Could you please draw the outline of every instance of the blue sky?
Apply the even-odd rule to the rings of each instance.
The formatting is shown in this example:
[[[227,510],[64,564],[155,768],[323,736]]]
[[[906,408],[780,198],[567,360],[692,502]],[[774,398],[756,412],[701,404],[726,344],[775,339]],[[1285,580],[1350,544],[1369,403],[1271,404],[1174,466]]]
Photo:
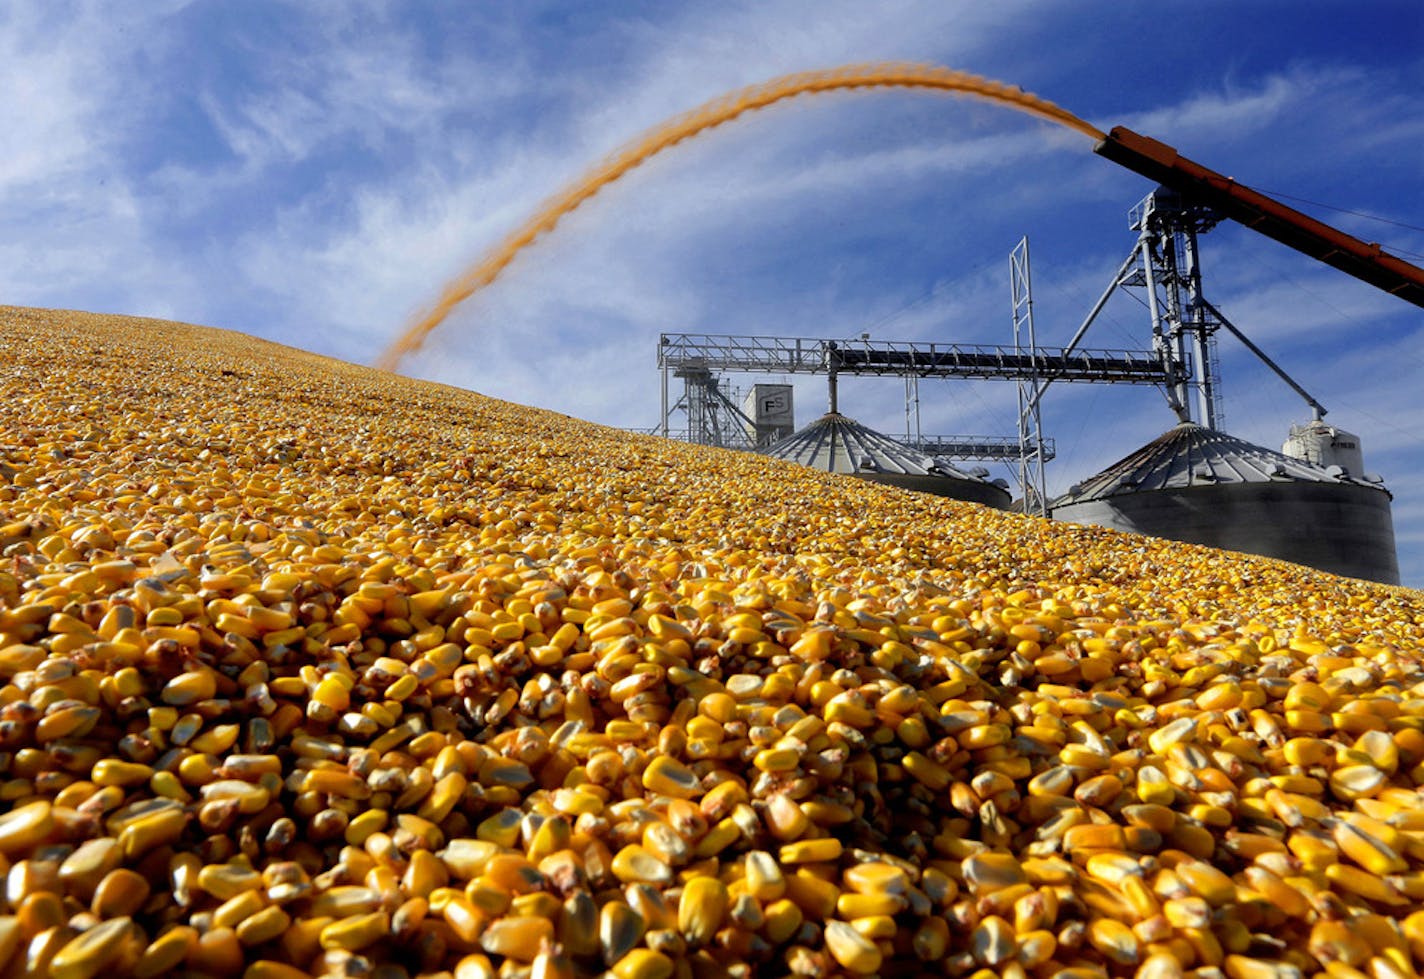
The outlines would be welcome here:
[[[1103,129],[1126,124],[1256,188],[1396,221],[1290,204],[1424,264],[1424,112],[1424,7],[1415,0],[1108,3],[818,0],[700,3],[71,2],[7,0],[0,24],[0,302],[160,316],[234,329],[369,364],[443,285],[563,185],[650,126],[728,90],[794,71],[881,60],[931,61],[1013,83],[1057,102]],[[1024,234],[1030,241],[1040,342],[1065,342],[1133,244],[1125,215],[1151,185],[1091,154],[1088,139],[1001,107],[938,94],[883,92],[829,95],[777,105],[670,151],[602,193],[458,312],[404,368],[409,373],[618,426],[653,426],[659,412],[655,346],[659,331],[850,336],[990,343],[1010,340],[1006,254]],[[1368,466],[1388,481],[1405,583],[1424,587],[1424,411],[1417,390],[1424,368],[1424,313],[1243,229],[1223,225],[1202,240],[1207,295],[1330,409],[1328,420],[1362,436]],[[1045,423],[1058,445],[1049,490],[1062,490],[1170,427],[1174,418],[1152,389],[1059,385],[1045,403]],[[1273,448],[1309,411],[1285,386],[1223,336],[1227,431]],[[1012,434],[1014,390],[1004,383],[922,382],[922,429],[929,434]],[[843,381],[842,409],[891,435],[904,430],[903,388],[893,381]],[[1143,310],[1126,296],[1113,302],[1086,342],[1095,347],[1146,347]],[[810,422],[824,406],[823,384],[798,381],[798,423]]]

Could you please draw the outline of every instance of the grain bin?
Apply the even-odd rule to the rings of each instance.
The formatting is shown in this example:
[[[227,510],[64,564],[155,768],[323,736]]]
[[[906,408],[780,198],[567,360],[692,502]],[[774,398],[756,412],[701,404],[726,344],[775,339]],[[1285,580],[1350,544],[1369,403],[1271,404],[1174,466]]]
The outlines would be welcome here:
[[[799,463],[817,469],[940,496],[980,503],[999,509],[1008,508],[1011,496],[1004,487],[977,474],[963,471],[943,460],[926,455],[836,412],[831,412],[765,450],[766,455]]]
[[[1055,519],[1128,531],[1278,558],[1337,574],[1394,584],[1399,582],[1389,493],[1378,479],[1353,475],[1340,466],[1321,467],[1190,422],[1182,423],[1130,455],[1074,487],[1054,502],[1050,511]]]

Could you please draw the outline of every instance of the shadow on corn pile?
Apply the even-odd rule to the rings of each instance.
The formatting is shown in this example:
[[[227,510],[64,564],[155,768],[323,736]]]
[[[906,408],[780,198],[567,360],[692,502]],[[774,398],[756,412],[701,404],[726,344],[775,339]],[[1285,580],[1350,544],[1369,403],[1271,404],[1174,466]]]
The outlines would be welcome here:
[[[0,868],[6,872],[0,948],[3,975],[488,976],[939,975],[1411,977],[1424,954],[1424,717],[1418,639],[1422,595],[1208,549],[1067,526],[817,474],[768,460],[642,438],[222,332],[119,317],[0,307]]]

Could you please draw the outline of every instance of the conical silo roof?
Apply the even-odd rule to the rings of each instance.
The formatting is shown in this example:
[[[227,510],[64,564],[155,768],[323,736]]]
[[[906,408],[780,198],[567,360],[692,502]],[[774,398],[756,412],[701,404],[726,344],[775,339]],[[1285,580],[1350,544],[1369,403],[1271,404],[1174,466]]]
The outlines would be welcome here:
[[[1192,423],[1184,423],[1077,486],[1051,504],[1054,519],[1272,557],[1346,576],[1394,584],[1400,580],[1388,491],[1377,477],[1353,477],[1341,466],[1319,466]]]
[[[838,413],[830,413],[765,449],[767,455],[799,463],[823,471],[844,474],[878,473],[923,476],[941,476],[984,483],[980,477],[962,471],[942,460],[929,456]]]
[[[1053,503],[1056,507],[1132,493],[1228,484],[1289,482],[1339,483],[1356,481],[1338,467],[1324,468],[1191,422],[1179,424],[1130,455],[1076,485]],[[1366,484],[1383,489],[1377,482],[1367,480]]]

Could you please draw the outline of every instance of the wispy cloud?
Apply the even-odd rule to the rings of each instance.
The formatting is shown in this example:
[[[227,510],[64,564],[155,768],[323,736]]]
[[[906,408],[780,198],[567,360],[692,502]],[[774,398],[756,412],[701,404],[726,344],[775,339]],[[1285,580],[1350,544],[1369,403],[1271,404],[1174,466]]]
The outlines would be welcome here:
[[[346,212],[322,211],[303,201],[280,212],[273,233],[253,232],[245,244],[245,269],[309,312],[324,308],[362,343],[372,339],[371,313],[385,311],[388,330],[412,311],[411,303],[429,301],[438,282],[459,270],[450,255],[469,258],[594,161],[654,122],[733,86],[788,70],[839,62],[852,37],[889,33],[880,46],[889,51],[922,26],[927,5],[905,5],[903,21],[872,15],[853,5],[842,5],[851,31],[810,26],[793,10],[749,5],[718,17],[715,31],[702,21],[654,27],[638,21],[622,25],[652,51],[610,86],[572,92],[578,126],[556,147],[487,147],[478,170],[462,173],[429,161],[416,171],[361,186]],[[579,292],[587,303],[634,307],[650,288],[649,265],[672,279],[679,273],[633,240],[639,222],[690,238],[726,220],[729,207],[793,207],[798,186],[788,184],[784,168],[748,173],[740,183],[719,185],[716,193],[678,192],[640,195],[630,214],[611,223],[581,214],[568,224],[594,225],[611,239],[599,253],[615,255],[629,267],[582,274],[565,266],[537,291],[574,298],[571,288],[584,281],[597,287]],[[878,169],[884,181],[916,168],[922,174],[954,166],[953,154],[938,148],[925,152],[911,148],[901,160],[869,160],[860,173]],[[827,192],[857,180],[857,173],[832,161],[820,172],[798,177],[803,193]],[[316,281],[289,266],[291,253],[316,252],[330,273]],[[471,139],[458,131],[442,136],[459,147]],[[630,292],[617,292],[618,280],[637,284]],[[637,174],[632,181],[655,180],[655,174]],[[958,35],[968,43],[973,33],[965,29]],[[727,58],[731,49],[741,49],[741,58]],[[360,281],[359,293],[345,284]]]
[[[6,133],[6,150],[0,154],[0,217],[8,231],[0,241],[0,290],[10,297],[47,304],[103,306],[159,315],[174,315],[191,306],[177,299],[185,290],[181,271],[165,269],[150,237],[153,218],[137,182],[121,162],[140,132],[155,93],[136,65],[165,53],[161,23],[184,5],[175,1],[113,11],[95,3],[42,4],[18,2],[0,9],[0,129]]]
[[[509,71],[479,72],[473,64],[432,61],[422,56],[419,39],[412,27],[391,19],[388,11],[328,5],[309,11],[295,5],[288,15],[304,29],[294,32],[279,23],[261,39],[272,44],[274,57],[251,59],[237,79],[220,76],[208,81],[197,97],[227,147],[248,172],[295,164],[334,144],[352,145],[373,153],[410,139],[434,140],[445,117],[468,103],[468,89],[477,84],[482,98],[492,100],[513,87]]]
[[[62,182],[88,167],[113,136],[98,124],[109,95],[104,81],[101,62],[87,45],[86,12],[82,9],[67,11],[22,2],[0,9],[0,87],[7,95],[0,103],[0,129],[7,133],[7,151],[0,155],[0,192],[8,207],[19,193],[42,183]],[[76,19],[70,22],[64,13],[72,13]]]
[[[1182,101],[1132,114],[1124,123],[1142,133],[1172,132],[1176,138],[1215,141],[1230,133],[1233,139],[1266,127],[1278,119],[1282,113],[1330,88],[1340,74],[1332,70],[1323,75],[1314,72],[1296,71],[1291,73],[1273,75],[1254,85],[1200,92]]]

